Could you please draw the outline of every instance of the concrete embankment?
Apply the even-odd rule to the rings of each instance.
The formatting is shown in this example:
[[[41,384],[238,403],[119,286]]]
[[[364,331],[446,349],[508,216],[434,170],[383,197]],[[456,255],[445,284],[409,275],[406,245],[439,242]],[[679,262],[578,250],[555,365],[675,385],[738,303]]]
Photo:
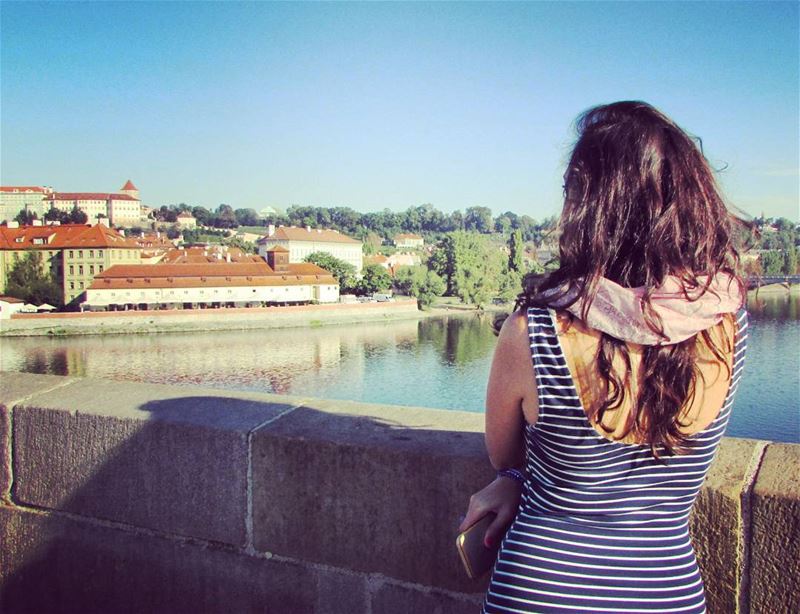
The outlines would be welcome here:
[[[456,614],[477,612],[486,581],[471,583],[462,571],[454,545],[456,527],[470,495],[494,477],[483,444],[483,416],[476,414],[184,387],[0,372],[0,612],[234,612],[407,614],[421,612]],[[800,445],[725,438],[690,519],[692,533],[712,614],[800,612]]]
[[[420,311],[415,300],[400,300],[382,303],[335,304],[258,308],[236,308],[214,309],[40,314],[16,314],[9,319],[0,320],[0,336],[123,334],[198,331],[263,329],[270,328],[317,326],[365,321],[388,321],[398,319],[417,318],[448,313],[441,310],[426,312]]]

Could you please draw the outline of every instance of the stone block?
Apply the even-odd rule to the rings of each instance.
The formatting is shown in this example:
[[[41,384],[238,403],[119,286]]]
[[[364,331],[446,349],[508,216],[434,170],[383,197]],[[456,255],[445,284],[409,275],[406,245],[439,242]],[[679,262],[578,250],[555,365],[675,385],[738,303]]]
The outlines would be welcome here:
[[[421,587],[404,586],[389,582],[383,582],[371,591],[371,612],[378,614],[406,614],[415,613],[438,614],[474,614],[479,611],[483,600],[483,595],[454,595]]]
[[[773,443],[766,450],[752,493],[752,534],[750,548],[751,560],[750,611],[754,613],[785,614],[800,612],[800,445]]]
[[[284,613],[358,612],[345,597],[340,610],[335,605],[320,607],[318,572],[296,563],[249,556],[228,548],[212,547],[188,540],[177,540],[154,535],[100,526],[74,518],[0,507],[0,532],[4,546],[0,551],[0,611],[9,614],[39,614],[108,613],[121,614],[190,612],[195,613]],[[360,591],[363,604],[365,589],[363,580],[348,578],[353,595]]]
[[[0,372],[0,501],[8,501],[10,496],[10,490],[13,479],[12,474],[11,448],[12,422],[12,412],[14,404],[20,400],[36,393],[70,384],[74,379],[55,376],[10,372]]]
[[[751,463],[764,443],[756,440],[723,438],[716,458],[710,469],[691,516],[690,529],[702,576],[704,581],[709,612],[713,614],[724,614],[737,611],[737,597],[746,563],[743,540],[741,496],[747,485]]]
[[[296,558],[453,590],[476,590],[465,576],[454,545],[459,517],[465,512],[469,496],[494,478],[483,444],[483,416],[469,413],[340,402],[315,401],[258,430],[253,437],[253,510],[254,542],[257,549]]]
[[[13,424],[13,500],[21,504],[61,510],[179,535],[243,545],[246,539],[247,483],[249,451],[248,435],[254,428],[292,408],[291,401],[274,395],[230,394],[225,391],[84,379],[52,392],[32,396],[16,407]]]

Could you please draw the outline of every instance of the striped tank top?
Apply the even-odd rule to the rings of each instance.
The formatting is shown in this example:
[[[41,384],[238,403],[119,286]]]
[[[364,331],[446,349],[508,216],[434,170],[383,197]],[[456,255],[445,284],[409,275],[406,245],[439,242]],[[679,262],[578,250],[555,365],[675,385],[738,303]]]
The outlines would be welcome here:
[[[527,476],[518,513],[502,542],[484,604],[484,612],[560,613],[599,612],[656,612],[705,613],[704,589],[688,533],[688,516],[725,430],[743,367],[747,335],[747,315],[743,309],[738,314],[730,389],[716,418],[706,429],[690,437],[690,452],[655,461],[648,446],[610,441],[600,436],[587,419],[556,332],[554,311],[532,307],[528,312],[528,329],[539,400],[538,422],[525,426]]]

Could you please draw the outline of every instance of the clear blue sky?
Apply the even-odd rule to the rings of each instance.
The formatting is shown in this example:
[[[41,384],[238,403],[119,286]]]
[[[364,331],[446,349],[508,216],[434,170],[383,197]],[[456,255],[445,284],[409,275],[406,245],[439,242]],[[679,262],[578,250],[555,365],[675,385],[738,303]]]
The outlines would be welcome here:
[[[579,112],[596,103],[639,98],[651,102],[703,140],[708,157],[716,167],[727,166],[720,179],[730,201],[748,212],[798,219],[800,17],[797,2],[459,3],[57,3],[2,2],[0,181],[5,185],[50,185],[61,191],[117,191],[129,177],[139,187],[145,205],[185,202],[214,208],[223,201],[237,208],[291,205],[350,206],[361,211],[404,208],[430,202],[445,212],[478,204],[540,218],[559,212],[563,165],[572,140],[571,123]]]

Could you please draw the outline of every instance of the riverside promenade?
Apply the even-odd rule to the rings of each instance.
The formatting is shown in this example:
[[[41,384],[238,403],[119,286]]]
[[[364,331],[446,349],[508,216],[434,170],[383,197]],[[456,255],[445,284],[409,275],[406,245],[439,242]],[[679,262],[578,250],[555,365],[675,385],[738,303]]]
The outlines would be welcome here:
[[[0,336],[131,334],[143,333],[258,329],[317,326],[364,321],[375,321],[426,317],[446,313],[439,310],[425,312],[418,310],[416,299],[405,299],[388,302],[349,303],[253,308],[227,308],[180,310],[124,311],[102,312],[70,312],[29,314],[19,313],[0,321]]]
[[[483,417],[479,414],[206,389],[20,373],[0,374],[0,612],[131,612],[235,612],[385,614],[457,614],[477,612],[485,582],[470,582],[461,569],[454,545],[456,527],[470,495],[493,477],[482,442]],[[690,523],[712,614],[800,612],[800,445],[726,438],[704,485]]]

